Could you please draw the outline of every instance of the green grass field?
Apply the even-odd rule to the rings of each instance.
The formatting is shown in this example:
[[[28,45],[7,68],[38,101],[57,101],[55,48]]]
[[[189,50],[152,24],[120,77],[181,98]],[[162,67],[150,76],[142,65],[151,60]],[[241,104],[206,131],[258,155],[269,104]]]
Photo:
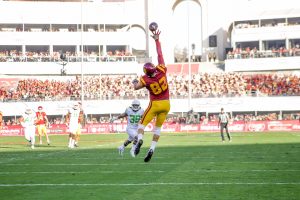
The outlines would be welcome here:
[[[216,133],[198,134],[193,133],[173,134],[163,134],[150,163],[144,163],[143,159],[151,141],[151,134],[147,134],[144,138],[144,144],[138,157],[132,159],[127,148],[123,157],[118,155],[117,148],[127,136],[126,134],[82,135],[79,149],[67,149],[67,135],[51,136],[52,145],[37,145],[35,150],[31,150],[23,137],[0,137],[0,200],[49,199],[65,200],[89,199],[105,200],[129,200],[138,199],[163,200],[170,199],[175,200],[202,199],[221,200],[293,200],[300,199],[300,133],[292,132],[278,133],[233,133],[233,142],[220,143],[220,135]]]

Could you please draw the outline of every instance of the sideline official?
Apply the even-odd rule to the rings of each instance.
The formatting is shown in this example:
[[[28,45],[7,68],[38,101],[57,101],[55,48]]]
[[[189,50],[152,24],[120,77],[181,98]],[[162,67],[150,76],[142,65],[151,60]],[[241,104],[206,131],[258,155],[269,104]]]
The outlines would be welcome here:
[[[229,142],[231,142],[231,137],[230,133],[228,129],[229,118],[228,114],[224,112],[224,108],[221,108],[221,113],[219,115],[218,120],[219,118],[218,123],[218,127],[220,127],[220,130],[222,142],[225,142],[224,131],[225,128],[226,132]]]

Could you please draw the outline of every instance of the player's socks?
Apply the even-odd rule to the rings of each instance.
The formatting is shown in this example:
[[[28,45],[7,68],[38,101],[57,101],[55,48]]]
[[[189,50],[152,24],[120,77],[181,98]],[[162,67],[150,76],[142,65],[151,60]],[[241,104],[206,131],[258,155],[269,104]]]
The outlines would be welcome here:
[[[75,146],[75,140],[73,138],[71,141],[71,148],[74,148]]]
[[[125,149],[125,147],[126,146],[122,145],[118,147],[119,154],[122,156],[123,156],[123,153]]]
[[[138,136],[138,141],[142,140],[143,138],[143,134],[139,133]]]
[[[150,149],[152,149],[154,152],[157,142],[158,141],[152,141]]]
[[[69,142],[68,147],[71,148],[72,140],[72,138],[69,138]]]
[[[34,147],[35,143],[35,137],[31,137],[30,142],[31,140],[31,145],[33,145]]]
[[[134,157],[135,157],[135,152],[134,154],[136,145],[133,145],[130,151],[131,156]]]

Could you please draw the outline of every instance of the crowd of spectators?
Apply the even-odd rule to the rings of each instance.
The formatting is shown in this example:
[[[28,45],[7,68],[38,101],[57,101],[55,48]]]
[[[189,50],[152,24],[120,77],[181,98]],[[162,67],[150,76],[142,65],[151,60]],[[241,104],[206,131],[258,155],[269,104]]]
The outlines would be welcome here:
[[[280,73],[266,74],[219,73],[201,73],[192,75],[191,82],[191,90],[192,98],[215,97],[221,97],[228,96],[233,97],[250,96],[287,96],[300,95],[300,75]],[[33,77],[19,80],[15,87],[0,87],[0,100],[4,102],[15,101],[42,101],[65,100],[81,100],[81,76],[74,77],[66,76],[52,79]],[[85,98],[86,100],[101,99],[131,99],[135,98],[144,99],[148,99],[148,94],[147,90],[133,90],[131,83],[133,79],[140,78],[136,75],[100,75],[98,76],[84,76],[83,82]],[[182,75],[170,74],[168,78],[171,98],[187,98],[189,93],[188,89],[189,85],[189,80],[187,75]],[[237,121],[270,120],[282,120],[297,119],[300,115],[272,113],[265,114],[234,114],[233,119]],[[179,115],[173,115],[168,117],[167,121],[173,123],[196,123],[208,121],[217,121],[217,114],[211,114],[207,116],[203,115],[193,121]],[[102,123],[109,122],[109,116],[88,117],[86,123]],[[56,117],[50,117],[51,124],[59,124],[63,123],[63,117]],[[18,120],[12,118],[5,121],[6,125],[10,125],[19,124]]]
[[[261,20],[260,24],[258,20],[254,20],[241,22],[236,22],[234,27],[237,29],[253,28],[266,27],[274,27],[291,26],[295,26],[300,25],[300,21],[299,20],[295,21],[291,20],[288,19],[288,22],[284,21],[286,20],[282,18],[283,19],[269,19]]]
[[[249,76],[245,75],[244,78],[246,81],[246,91],[251,91],[252,94],[255,94],[259,96],[296,96],[300,95],[300,76],[298,75],[294,75],[280,74],[274,73],[276,74],[257,74]]]
[[[269,50],[259,51],[257,47],[249,48],[251,47],[241,48],[236,48],[231,51],[228,51],[227,54],[227,59],[238,59],[257,58],[264,58],[273,57],[271,58],[278,57],[285,57],[300,56],[300,46],[298,43],[295,47],[287,49],[288,48],[283,47],[277,48],[273,48]]]
[[[131,83],[133,79],[140,78],[136,75],[99,75],[95,76],[84,76],[83,84],[81,84],[81,76],[72,77],[66,76],[62,79],[40,79],[31,77],[24,79],[20,79],[16,87],[0,87],[0,101],[42,101],[65,100],[72,100],[81,99],[81,85],[83,86],[84,97],[86,100],[105,99],[148,99],[148,94],[147,90],[134,90]],[[269,74],[253,74],[231,73],[200,73],[192,75],[190,85],[192,98],[219,97],[265,96],[300,96],[300,75],[279,73]],[[170,93],[171,98],[187,98],[189,94],[189,80],[188,75],[180,75],[170,74],[168,78]]]
[[[62,53],[58,51],[53,51],[50,55],[49,51],[29,51],[23,52],[15,49],[13,50],[4,50],[0,51],[0,62],[59,62],[63,60],[69,62],[81,62],[81,52],[69,51]],[[102,55],[99,55],[99,52],[93,51],[88,51],[83,53],[83,62],[107,62],[130,61],[135,61],[135,58],[132,53],[128,52],[124,50],[115,50],[113,51],[108,51]]]

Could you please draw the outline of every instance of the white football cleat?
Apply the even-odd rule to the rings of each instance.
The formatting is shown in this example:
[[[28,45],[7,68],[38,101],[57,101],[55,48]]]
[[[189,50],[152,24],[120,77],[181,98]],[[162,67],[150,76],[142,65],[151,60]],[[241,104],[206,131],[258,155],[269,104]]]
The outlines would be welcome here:
[[[119,153],[122,157],[123,155],[123,153],[125,149],[124,146],[121,146],[119,147],[118,148]]]
[[[134,151],[135,151],[133,147],[130,151],[131,156],[134,157],[135,157],[135,155]]]

